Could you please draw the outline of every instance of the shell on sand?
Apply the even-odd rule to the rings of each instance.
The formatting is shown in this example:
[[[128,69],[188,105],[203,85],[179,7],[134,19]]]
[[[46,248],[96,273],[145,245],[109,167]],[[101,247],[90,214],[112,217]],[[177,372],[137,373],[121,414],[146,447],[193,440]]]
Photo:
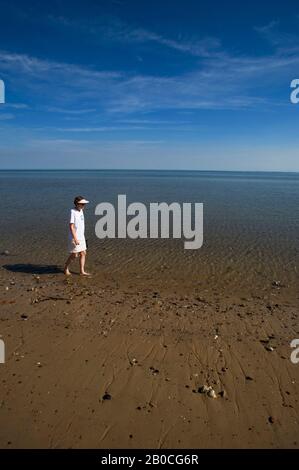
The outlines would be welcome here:
[[[207,394],[210,398],[215,398],[213,399],[217,398],[217,395],[214,389],[210,389]]]

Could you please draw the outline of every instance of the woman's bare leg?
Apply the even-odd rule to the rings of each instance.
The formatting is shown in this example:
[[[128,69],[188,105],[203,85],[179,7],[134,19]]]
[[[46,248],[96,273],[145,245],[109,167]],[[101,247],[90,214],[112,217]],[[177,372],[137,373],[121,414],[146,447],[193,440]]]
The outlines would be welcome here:
[[[88,275],[86,276],[91,275],[85,271],[85,265],[86,255],[86,251],[82,251],[81,253],[80,251],[80,274],[83,275]]]
[[[71,275],[71,274],[68,268],[70,264],[76,256],[74,253],[71,253],[66,261],[64,269],[64,274],[67,275]]]

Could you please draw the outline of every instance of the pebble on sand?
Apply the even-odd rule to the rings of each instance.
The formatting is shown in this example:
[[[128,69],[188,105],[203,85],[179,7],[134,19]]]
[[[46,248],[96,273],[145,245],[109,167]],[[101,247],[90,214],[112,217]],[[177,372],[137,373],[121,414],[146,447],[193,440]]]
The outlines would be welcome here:
[[[204,385],[200,387],[199,386],[198,392],[202,394],[206,394],[211,398],[217,398],[217,395],[215,391],[211,386]]]
[[[198,388],[198,393],[204,394],[209,392],[211,388],[212,387],[206,386],[208,385],[204,385]]]
[[[273,287],[283,287],[282,283],[280,282],[282,281],[273,281],[272,284]]]
[[[111,398],[112,398],[110,394],[106,392],[103,396],[102,399],[105,400],[111,400]]]

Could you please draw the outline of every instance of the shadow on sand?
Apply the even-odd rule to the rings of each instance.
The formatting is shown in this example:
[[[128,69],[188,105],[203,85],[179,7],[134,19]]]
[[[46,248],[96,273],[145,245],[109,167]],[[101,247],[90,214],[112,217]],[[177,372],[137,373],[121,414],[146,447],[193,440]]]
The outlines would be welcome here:
[[[59,266],[53,265],[49,265],[27,264],[7,264],[2,266],[5,269],[12,272],[16,272],[30,274],[36,274],[40,275],[45,274],[55,274],[62,273],[63,271]]]

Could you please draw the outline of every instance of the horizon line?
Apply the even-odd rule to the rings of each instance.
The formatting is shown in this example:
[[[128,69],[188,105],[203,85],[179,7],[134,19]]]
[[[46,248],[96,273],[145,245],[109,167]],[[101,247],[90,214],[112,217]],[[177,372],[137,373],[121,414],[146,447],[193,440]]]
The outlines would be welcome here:
[[[150,171],[159,172],[197,172],[214,173],[218,172],[227,173],[291,173],[298,174],[299,170],[224,170],[220,169],[218,170],[189,169],[154,169],[126,168],[119,169],[117,168],[74,168],[76,169],[68,168],[4,168],[0,168],[0,171],[4,172],[7,171],[59,171],[127,171],[152,172]]]

